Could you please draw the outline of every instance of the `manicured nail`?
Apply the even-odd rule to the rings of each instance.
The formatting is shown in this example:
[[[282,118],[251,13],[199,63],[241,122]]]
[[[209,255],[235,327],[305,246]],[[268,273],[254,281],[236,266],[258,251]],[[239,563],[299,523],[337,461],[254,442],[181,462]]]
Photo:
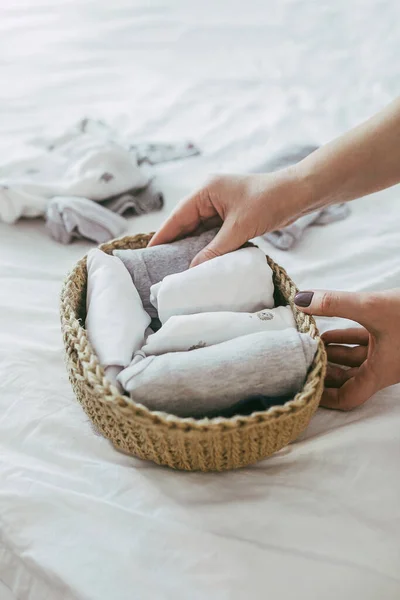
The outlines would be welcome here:
[[[315,292],[309,291],[301,291],[296,294],[294,300],[295,304],[300,307],[308,307],[311,303],[314,293]]]

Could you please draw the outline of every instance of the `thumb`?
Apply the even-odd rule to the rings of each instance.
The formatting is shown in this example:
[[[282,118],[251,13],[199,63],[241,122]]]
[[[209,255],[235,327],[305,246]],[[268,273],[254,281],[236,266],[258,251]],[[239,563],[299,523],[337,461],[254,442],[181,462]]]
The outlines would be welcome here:
[[[245,243],[248,241],[245,235],[234,232],[232,226],[228,220],[226,220],[216,235],[210,243],[198,253],[192,261],[190,267],[196,266],[211,259],[225,254],[238,249]]]
[[[314,291],[301,291],[297,293],[294,299],[295,305],[304,312],[318,316],[335,317],[340,317],[356,321],[362,323],[359,319],[363,316],[363,312],[364,293],[356,293],[337,291],[331,291],[318,290]]]

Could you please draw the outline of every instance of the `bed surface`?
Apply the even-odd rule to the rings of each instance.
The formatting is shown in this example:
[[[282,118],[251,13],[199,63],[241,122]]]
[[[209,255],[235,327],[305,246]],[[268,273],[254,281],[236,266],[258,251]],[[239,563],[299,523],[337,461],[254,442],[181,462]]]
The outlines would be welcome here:
[[[398,386],[383,391],[358,410],[345,414],[320,409],[301,438],[271,458],[247,469],[226,474],[190,474],[171,471],[118,453],[96,433],[72,394],[64,366],[58,312],[59,291],[64,275],[91,246],[82,242],[64,248],[48,238],[41,221],[25,221],[13,226],[0,225],[0,600],[95,600],[200,599],[347,600],[397,600],[400,596],[400,407]],[[9,7],[0,6],[0,76],[8,83],[0,90],[0,161],[22,153],[25,139],[61,129],[84,116],[116,117],[127,113],[126,126],[137,139],[179,140],[187,136],[203,148],[203,156],[159,168],[159,178],[167,197],[164,212],[132,219],[131,233],[153,231],[181,197],[191,191],[209,171],[242,171],[259,166],[273,152],[296,143],[323,143],[381,108],[399,93],[400,5],[396,2],[314,2],[310,0],[234,2],[133,1],[100,2],[19,0]],[[296,249],[285,254],[264,243],[263,249],[284,266],[300,288],[375,290],[400,286],[400,189],[396,188],[354,203],[348,221],[311,229]]]

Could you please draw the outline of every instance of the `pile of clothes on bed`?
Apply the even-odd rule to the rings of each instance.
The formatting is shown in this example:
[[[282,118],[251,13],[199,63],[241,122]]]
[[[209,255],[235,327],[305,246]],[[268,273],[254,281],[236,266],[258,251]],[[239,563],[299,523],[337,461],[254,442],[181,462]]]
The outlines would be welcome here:
[[[59,136],[35,141],[31,145],[28,157],[0,166],[0,221],[12,224],[21,218],[31,218],[44,217],[49,234],[60,243],[67,244],[76,239],[84,239],[99,243],[118,237],[127,230],[127,216],[139,215],[162,209],[163,195],[155,180],[153,168],[157,164],[198,155],[200,150],[191,142],[175,143],[137,143],[100,120],[85,118]]]
[[[179,416],[197,418],[246,414],[280,404],[293,397],[302,387],[316,350],[317,342],[308,335],[297,331],[292,311],[289,306],[275,306],[273,274],[262,251],[257,247],[249,246],[189,269],[192,259],[216,235],[216,229],[174,243],[149,248],[114,250],[113,257],[96,248],[89,252],[87,259],[88,276],[86,329],[88,337],[110,382],[137,402],[152,410],[165,412]]]
[[[201,152],[193,142],[173,143],[138,143],[102,121],[84,118],[60,136],[34,141],[35,153],[27,158],[0,165],[0,221],[12,224],[23,218],[44,217],[49,234],[58,242],[68,244],[77,239],[85,239],[99,244],[117,237],[127,231],[127,217],[140,215],[159,210],[163,207],[164,197],[156,182],[154,167],[162,163],[197,156]],[[309,226],[326,225],[346,218],[350,212],[347,204],[337,204],[301,217],[290,225],[280,230],[266,233],[265,239],[280,250],[291,250],[299,241]],[[319,147],[312,145],[303,145],[286,149],[255,168],[252,172],[270,172],[281,169],[300,161]]]

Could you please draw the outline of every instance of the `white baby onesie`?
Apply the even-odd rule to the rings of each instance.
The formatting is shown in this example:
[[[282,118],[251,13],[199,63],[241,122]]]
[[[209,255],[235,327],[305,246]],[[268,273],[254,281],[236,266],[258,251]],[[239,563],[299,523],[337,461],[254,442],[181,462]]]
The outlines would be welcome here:
[[[274,289],[272,271],[267,262],[264,253],[259,248],[248,247],[213,259],[183,272],[170,275],[151,287],[150,301],[157,308],[160,321],[164,325],[171,316],[220,311],[245,312],[254,312],[274,306]]]
[[[217,312],[175,316],[170,317],[160,330],[147,338],[147,342],[142,349],[145,355],[158,355],[170,352],[183,352],[217,344],[245,335],[265,331],[274,331],[297,327],[291,310],[288,306],[262,310],[256,313],[234,312]]]
[[[87,304],[86,329],[88,338],[94,349],[101,364],[105,369],[107,376],[114,385],[118,386],[116,378],[119,372],[130,363],[134,352],[140,349],[144,342],[146,329],[150,323],[150,316],[145,312],[140,298],[129,273],[119,258],[107,254],[98,249],[93,249],[88,253],[87,262]]]

